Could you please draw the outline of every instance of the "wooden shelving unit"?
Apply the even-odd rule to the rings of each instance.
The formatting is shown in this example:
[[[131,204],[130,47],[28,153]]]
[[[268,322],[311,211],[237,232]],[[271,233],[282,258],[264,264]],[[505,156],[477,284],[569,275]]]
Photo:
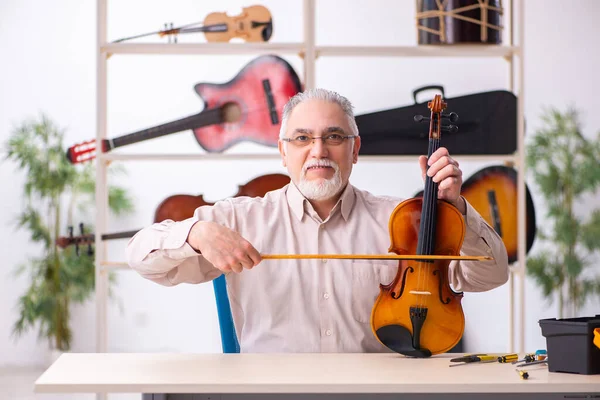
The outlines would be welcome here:
[[[316,0],[303,0],[303,43],[226,43],[170,44],[107,43],[107,0],[97,0],[97,116],[96,139],[97,143],[106,138],[108,58],[115,55],[134,54],[185,55],[229,55],[254,54],[301,55],[304,63],[302,80],[306,88],[313,88],[315,80],[315,65],[318,57],[416,57],[505,58],[509,70],[508,89],[518,96],[518,113],[517,150],[515,154],[493,155],[455,156],[459,160],[503,162],[512,164],[518,169],[518,263],[511,267],[510,289],[509,351],[524,352],[525,256],[525,184],[523,171],[524,163],[524,81],[523,64],[524,22],[524,1],[518,0],[514,1],[520,7],[515,10],[513,0],[509,1],[504,13],[504,19],[508,24],[508,44],[500,46],[483,46],[479,45],[449,46],[315,46],[315,22]],[[128,155],[108,153],[102,154],[98,149],[96,177],[96,228],[99,233],[106,232],[107,210],[107,166],[110,161],[134,161],[149,160],[155,161],[184,160],[262,160],[279,158],[278,154],[146,154]],[[95,242],[96,250],[96,323],[97,335],[96,352],[107,352],[107,314],[108,270],[129,268],[124,262],[107,260],[104,244],[97,233]],[[515,347],[515,276],[519,277],[519,347]],[[361,160],[372,162],[404,161],[410,159],[405,156],[361,156]],[[518,45],[514,44],[514,12],[517,11]]]

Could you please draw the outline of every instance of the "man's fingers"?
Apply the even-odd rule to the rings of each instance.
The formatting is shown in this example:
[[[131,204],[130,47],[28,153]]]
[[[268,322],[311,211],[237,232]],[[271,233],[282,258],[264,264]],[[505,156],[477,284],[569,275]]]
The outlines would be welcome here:
[[[449,154],[448,150],[445,147],[441,147],[435,151],[431,156],[429,159],[428,164],[431,166],[444,156],[448,156]]]
[[[258,250],[252,246],[248,249],[248,257],[249,257],[251,261],[253,266],[255,266],[259,264],[262,260],[262,258]]]

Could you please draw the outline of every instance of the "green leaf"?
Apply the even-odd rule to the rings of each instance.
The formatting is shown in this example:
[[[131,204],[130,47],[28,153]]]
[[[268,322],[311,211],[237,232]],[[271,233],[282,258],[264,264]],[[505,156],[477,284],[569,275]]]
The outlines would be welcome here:
[[[526,163],[528,174],[538,186],[537,193],[543,197],[547,218],[552,227],[550,232],[538,231],[538,239],[549,244],[546,248],[551,248],[553,253],[541,251],[536,254],[528,254],[527,265],[527,274],[533,277],[545,296],[549,298],[555,294],[566,293],[564,307],[574,306],[575,311],[582,306],[589,297],[600,293],[600,282],[597,277],[592,277],[588,267],[595,267],[598,262],[597,252],[600,248],[600,210],[590,210],[583,218],[577,208],[583,194],[588,193],[596,196],[600,183],[600,133],[592,140],[582,133],[579,113],[573,106],[563,111],[553,108],[546,108],[541,117],[542,125],[528,140],[526,155]]]
[[[591,215],[589,221],[582,226],[580,232],[580,238],[582,243],[587,250],[591,251],[600,250],[600,210],[594,210]]]

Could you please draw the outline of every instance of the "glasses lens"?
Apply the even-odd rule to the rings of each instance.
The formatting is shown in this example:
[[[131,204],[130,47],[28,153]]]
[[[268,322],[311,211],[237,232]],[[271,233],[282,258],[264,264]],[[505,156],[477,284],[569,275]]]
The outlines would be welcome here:
[[[342,143],[344,139],[344,137],[340,135],[329,135],[324,138],[325,143],[329,145],[338,145]]]

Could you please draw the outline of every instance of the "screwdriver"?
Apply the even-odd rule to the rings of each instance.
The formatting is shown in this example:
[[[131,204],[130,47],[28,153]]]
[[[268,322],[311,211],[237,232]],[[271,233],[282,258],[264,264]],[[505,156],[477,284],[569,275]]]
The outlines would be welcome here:
[[[527,363],[531,362],[535,360],[535,354],[533,353],[528,353],[530,354],[526,354],[522,360],[518,360],[512,361],[512,364],[514,364],[522,362],[527,362]]]
[[[449,361],[454,362],[463,362],[460,364],[454,364],[448,365],[451,367],[461,365],[465,365],[471,363],[475,363],[480,362],[485,363],[494,362],[498,361],[496,356],[482,355],[468,355],[470,356],[465,356],[457,358],[452,359]]]
[[[518,354],[514,353],[512,354],[508,354],[503,356],[499,356],[497,360],[501,363],[505,363],[513,361],[518,360]]]

